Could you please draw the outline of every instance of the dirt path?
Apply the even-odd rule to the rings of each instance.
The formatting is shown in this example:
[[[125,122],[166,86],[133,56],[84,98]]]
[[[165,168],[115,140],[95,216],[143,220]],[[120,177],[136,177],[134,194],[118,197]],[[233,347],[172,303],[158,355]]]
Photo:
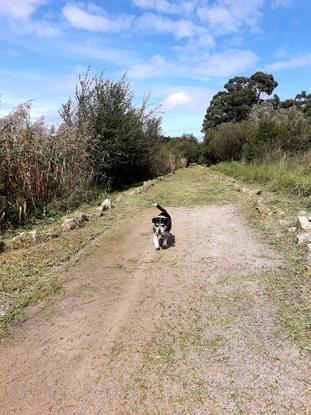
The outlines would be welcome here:
[[[165,251],[154,251],[148,230],[154,210],[143,210],[141,217],[132,217],[128,224],[117,231],[107,234],[93,246],[92,254],[84,258],[61,277],[64,282],[64,291],[49,308],[38,308],[31,318],[0,344],[0,415],[23,414],[109,415],[234,414],[308,414],[311,409],[310,364],[301,357],[296,346],[276,337],[277,327],[274,308],[264,290],[262,279],[265,273],[273,272],[282,262],[271,249],[258,241],[235,206],[200,208],[171,208],[174,224],[175,245]]]

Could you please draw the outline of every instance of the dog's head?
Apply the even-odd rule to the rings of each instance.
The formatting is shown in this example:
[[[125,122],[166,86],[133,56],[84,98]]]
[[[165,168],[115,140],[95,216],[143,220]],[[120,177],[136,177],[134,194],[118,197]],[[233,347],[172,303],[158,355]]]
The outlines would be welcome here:
[[[169,220],[167,217],[161,216],[157,216],[152,219],[153,227],[154,231],[158,237],[159,236],[163,235],[167,232]]]

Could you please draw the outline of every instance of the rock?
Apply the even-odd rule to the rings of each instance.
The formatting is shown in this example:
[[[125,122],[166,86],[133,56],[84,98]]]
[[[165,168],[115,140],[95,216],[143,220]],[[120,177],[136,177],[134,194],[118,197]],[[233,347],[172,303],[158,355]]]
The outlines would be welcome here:
[[[59,237],[60,236],[60,232],[50,231],[52,232],[48,232],[44,234],[43,235],[43,239],[46,240],[51,239],[55,239]]]
[[[286,227],[290,225],[291,223],[292,222],[286,219],[281,219],[279,222],[279,223],[282,227]]]
[[[309,251],[311,252],[311,243],[308,243],[307,246]]]
[[[307,218],[306,216],[298,216],[298,221],[301,228],[306,231],[311,231],[311,223]]]
[[[6,243],[4,241],[0,240],[0,254],[4,252],[6,249]]]
[[[103,215],[106,210],[108,210],[112,208],[112,203],[110,199],[106,199],[101,203],[100,210],[100,216],[104,216]]]
[[[26,241],[26,234],[27,233],[23,232],[18,235],[14,237],[10,240],[10,245],[15,249],[20,248]]]
[[[76,229],[77,228],[83,226],[84,223],[89,220],[88,216],[84,213],[81,213],[76,216],[72,218],[69,218],[65,219],[62,225],[63,228],[70,230]]]
[[[311,242],[311,233],[305,232],[306,233],[302,233],[298,235],[297,236],[297,241],[299,245],[304,243],[307,242]]]
[[[79,227],[80,223],[78,219],[79,218],[66,218],[62,224],[62,227],[69,230],[72,230],[78,227]]]
[[[38,241],[39,237],[39,235],[37,231],[36,230],[32,230],[34,231],[29,232],[29,234],[31,237],[34,243],[36,243]]]
[[[271,215],[270,209],[266,206],[261,198],[258,198],[256,206],[256,209],[260,214],[265,215]]]
[[[84,222],[89,221],[89,218],[87,214],[86,216],[86,214],[82,212],[82,214],[81,212],[78,216],[78,218],[80,222]]]
[[[29,232],[23,232],[16,236],[10,240],[10,245],[15,249],[21,248],[22,247],[26,245],[34,244],[38,243],[41,238],[41,234],[40,234],[35,230],[33,230]]]
[[[298,216],[303,216],[307,214],[308,213],[304,210],[301,210],[298,214]]]

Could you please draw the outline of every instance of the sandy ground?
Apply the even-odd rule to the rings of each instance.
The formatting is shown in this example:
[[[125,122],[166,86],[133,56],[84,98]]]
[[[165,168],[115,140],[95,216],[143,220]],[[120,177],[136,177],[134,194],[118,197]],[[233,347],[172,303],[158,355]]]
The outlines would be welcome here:
[[[265,273],[275,271],[282,261],[275,253],[256,238],[234,206],[186,209],[182,208],[168,209],[172,215],[175,244],[166,250],[154,251],[150,233],[153,210],[145,210],[140,217],[132,217],[128,224],[108,233],[91,247],[88,255],[60,277],[64,284],[64,292],[56,297],[51,305],[36,307],[27,322],[16,328],[0,345],[0,414],[43,415],[47,414],[154,415],[188,414],[197,415],[224,414],[311,414],[311,364],[303,359],[296,347],[276,335],[277,325],[274,307],[265,291],[262,279]]]

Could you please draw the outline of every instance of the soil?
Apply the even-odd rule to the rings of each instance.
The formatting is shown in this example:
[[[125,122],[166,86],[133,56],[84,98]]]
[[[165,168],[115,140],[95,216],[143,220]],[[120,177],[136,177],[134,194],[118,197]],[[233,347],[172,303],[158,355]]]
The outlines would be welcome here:
[[[49,304],[42,304],[33,308],[27,321],[11,330],[10,335],[3,339],[0,345],[0,415],[18,414],[97,415],[157,415],[186,414],[199,415],[224,414],[311,414],[311,363],[293,343],[279,335],[275,308],[264,284],[264,276],[277,270],[283,260],[254,233],[235,205],[195,208],[167,208],[174,219],[169,249],[157,251],[153,247],[151,233],[151,219],[155,211],[147,208],[120,227],[115,226],[98,240],[74,266],[59,276],[64,288],[62,293],[55,296]]]

